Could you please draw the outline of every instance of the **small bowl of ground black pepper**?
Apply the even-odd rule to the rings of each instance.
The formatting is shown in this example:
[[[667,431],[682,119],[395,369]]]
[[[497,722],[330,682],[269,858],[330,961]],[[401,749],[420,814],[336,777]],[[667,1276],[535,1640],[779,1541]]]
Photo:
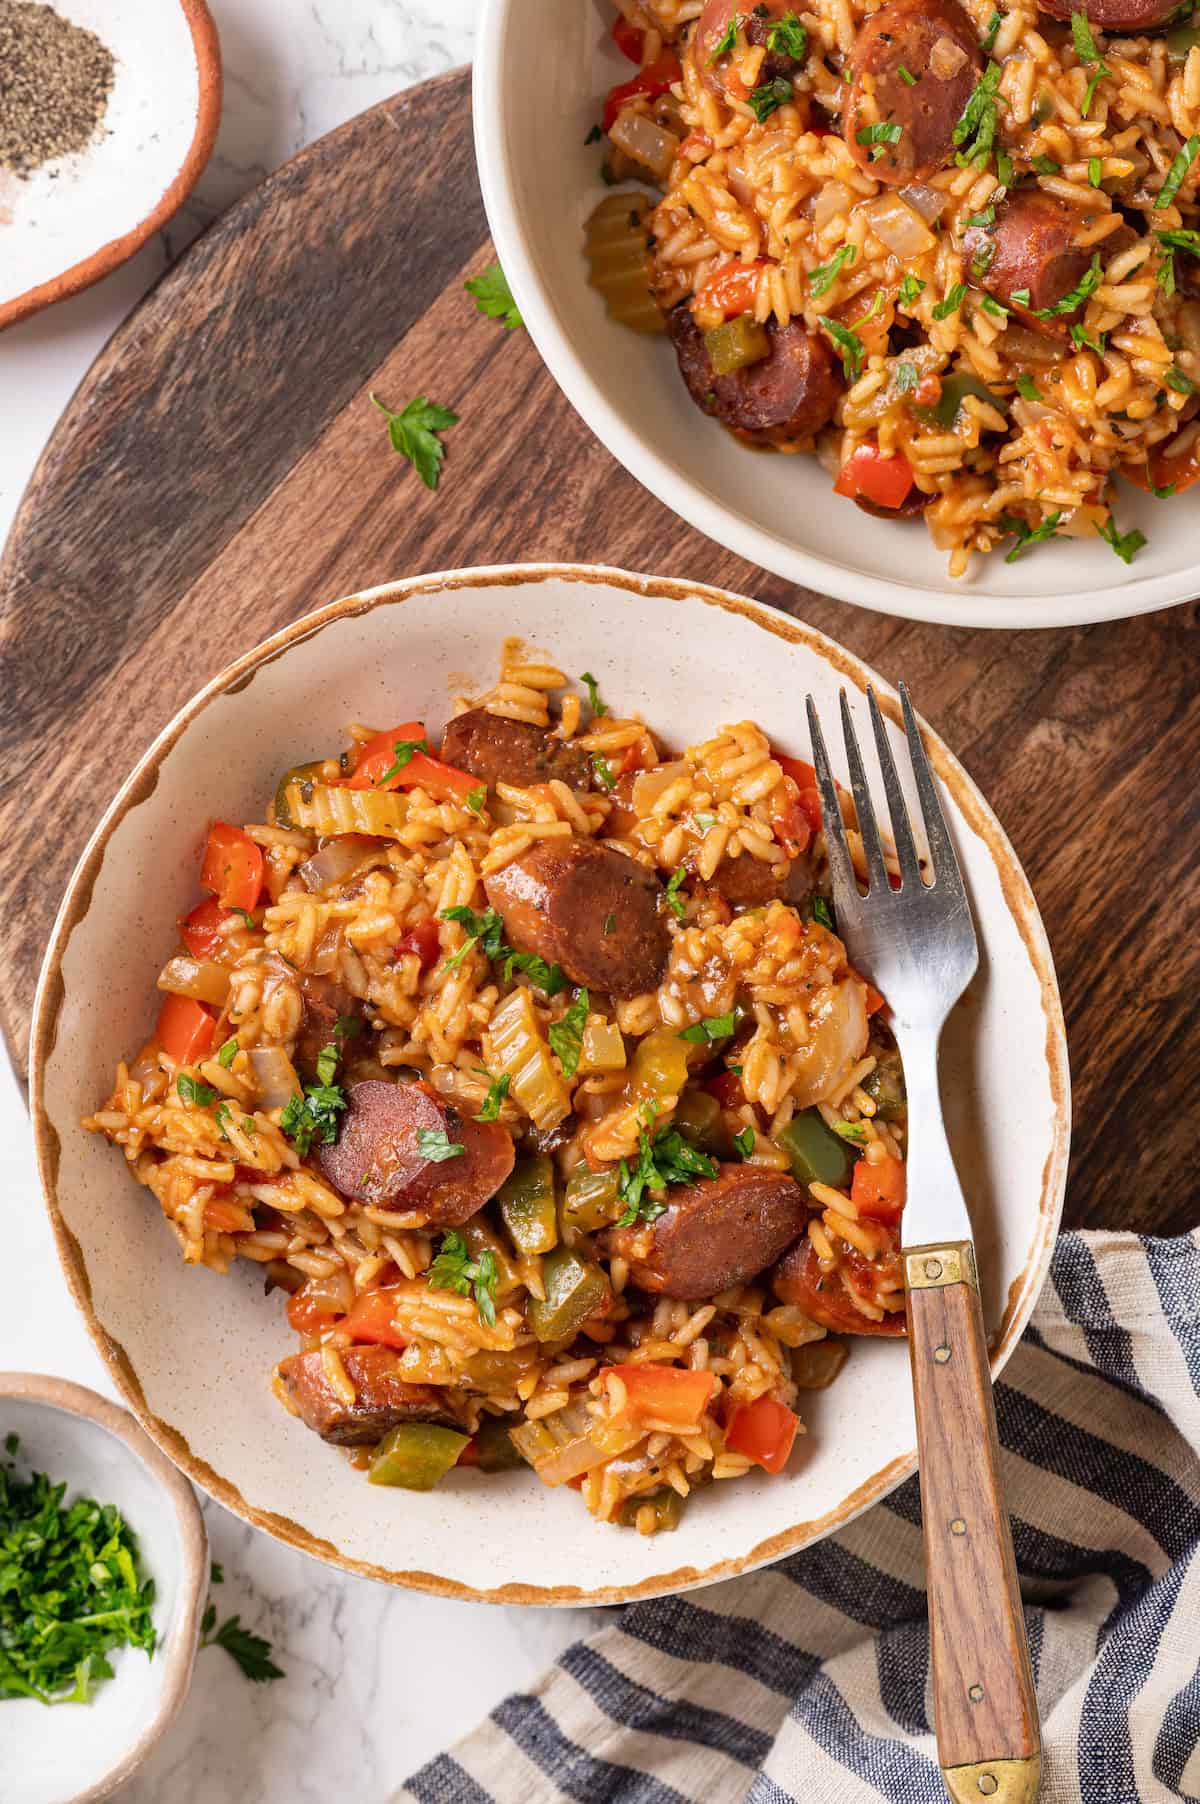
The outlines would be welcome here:
[[[0,1772],[6,1776],[2,1794],[27,1804],[89,1804],[108,1797],[139,1767],[175,1718],[188,1690],[210,1574],[204,1523],[192,1489],[125,1410],[89,1390],[62,1380],[30,1374],[0,1373]]]
[[[0,329],[86,287],[119,266],[176,212],[198,180],[212,150],[220,117],[222,83],[217,33],[203,0],[0,0]]]

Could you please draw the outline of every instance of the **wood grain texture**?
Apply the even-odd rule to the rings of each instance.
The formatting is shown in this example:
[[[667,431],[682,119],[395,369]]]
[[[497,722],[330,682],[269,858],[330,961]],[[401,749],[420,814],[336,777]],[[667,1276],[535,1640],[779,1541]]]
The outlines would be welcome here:
[[[0,794],[0,1021],[22,1068],[38,962],[71,867],[123,774],[183,700],[234,656],[291,619],[342,593],[420,570],[524,559],[592,560],[725,586],[785,609],[836,637],[893,681],[901,678],[992,801],[1030,875],[1057,959],[1071,1043],[1077,1130],[1066,1220],[1167,1232],[1196,1220],[1195,1192],[1175,1180],[1190,1153],[1192,1100],[1200,1078],[1200,910],[1193,870],[1200,806],[1190,772],[1200,723],[1200,615],[1195,604],[1150,618],[1083,629],[1007,634],[926,626],[870,614],[770,578],[693,532],[622,471],[563,401],[528,340],[475,315],[460,282],[491,260],[471,149],[468,76],[462,71],[367,112],[289,163],[212,227],[115,335],[78,392],[34,475],[0,566],[0,734],[6,779]],[[422,391],[458,410],[440,491],[431,495],[390,451],[368,389],[396,404]]]
[[[992,1760],[1024,1760],[1040,1752],[1038,1716],[1007,1512],[1000,1486],[998,1444],[979,1292],[972,1281],[908,1289],[906,1300],[917,1425],[934,1712],[940,1762],[945,1769]]]

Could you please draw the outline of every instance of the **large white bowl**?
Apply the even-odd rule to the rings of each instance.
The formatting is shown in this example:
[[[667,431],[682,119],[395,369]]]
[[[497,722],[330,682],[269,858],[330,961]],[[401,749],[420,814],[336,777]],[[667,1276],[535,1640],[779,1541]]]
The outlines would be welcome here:
[[[813,458],[754,455],[698,412],[683,384],[669,343],[639,336],[607,319],[601,299],[587,284],[582,248],[583,222],[604,193],[597,146],[584,144],[606,90],[631,72],[611,41],[612,0],[483,0],[475,60],[473,97],[478,168],[493,241],[527,326],[553,377],[600,440],[647,488],[682,518],[743,557],[797,583],[885,613],[960,625],[1001,628],[1060,626],[1130,616],[1188,600],[1197,594],[1195,560],[1200,491],[1163,504],[1120,482],[1116,504],[1122,530],[1140,524],[1150,541],[1128,568],[1100,541],[1063,540],[1037,547],[1008,566],[1001,555],[977,561],[969,581],[951,582],[945,560],[920,523],[877,520],[831,492],[830,479]]]
[[[821,1536],[879,1498],[913,1468],[914,1428],[904,1346],[860,1341],[835,1387],[803,1400],[810,1433],[787,1475],[714,1486],[691,1501],[679,1532],[652,1539],[594,1524],[572,1491],[547,1491],[529,1474],[456,1473],[427,1497],[374,1488],[278,1407],[268,1374],[291,1342],[278,1302],[264,1303],[261,1273],[249,1265],[227,1278],[185,1267],[150,1195],[130,1178],[120,1154],[77,1124],[106,1094],[116,1060],[141,1044],[155,1006],[154,979],[195,891],[197,846],[208,818],[258,819],[282,769],[340,743],[346,721],[424,717],[437,732],[458,689],[492,681],[503,637],[517,631],[571,672],[593,670],[609,700],[638,711],[675,745],[697,739],[721,722],[756,716],[780,746],[805,755],[804,696],[810,691],[830,722],[843,684],[861,718],[869,672],[847,652],[800,624],[721,591],[585,567],[530,566],[428,576],[349,598],[301,620],[240,660],[184,708],[137,766],[100,823],[70,885],[47,952],[33,1028],[32,1099],[42,1173],[67,1279],[116,1380],[152,1436],[197,1483],[258,1527],[346,1568],[426,1589],[508,1602],[610,1601],[690,1586],[742,1571]],[[1062,1020],[1049,951],[1029,888],[999,825],[952,755],[930,739],[976,911],[982,949],[981,973],[955,1017],[945,1061],[946,1106],[976,1226],[996,1366],[1011,1352],[1044,1276],[1060,1209],[1068,1140],[1068,1079]]]

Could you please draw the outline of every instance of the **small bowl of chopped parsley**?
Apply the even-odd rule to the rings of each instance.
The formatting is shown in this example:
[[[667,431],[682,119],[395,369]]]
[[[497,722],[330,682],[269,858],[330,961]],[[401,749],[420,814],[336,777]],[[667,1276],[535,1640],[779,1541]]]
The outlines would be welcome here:
[[[79,1804],[107,1797],[138,1767],[173,1720],[188,1691],[209,1575],[206,1531],[193,1491],[125,1411],[90,1390],[56,1378],[0,1372],[0,1772],[21,1775],[21,1804]]]

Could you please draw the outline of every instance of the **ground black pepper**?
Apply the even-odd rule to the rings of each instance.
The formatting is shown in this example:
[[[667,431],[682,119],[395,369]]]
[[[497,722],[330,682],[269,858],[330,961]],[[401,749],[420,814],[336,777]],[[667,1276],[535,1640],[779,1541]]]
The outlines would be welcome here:
[[[114,77],[113,55],[93,33],[75,25],[46,5],[26,0],[0,0],[0,163],[24,177],[48,161],[83,148],[93,136],[105,112]]]

